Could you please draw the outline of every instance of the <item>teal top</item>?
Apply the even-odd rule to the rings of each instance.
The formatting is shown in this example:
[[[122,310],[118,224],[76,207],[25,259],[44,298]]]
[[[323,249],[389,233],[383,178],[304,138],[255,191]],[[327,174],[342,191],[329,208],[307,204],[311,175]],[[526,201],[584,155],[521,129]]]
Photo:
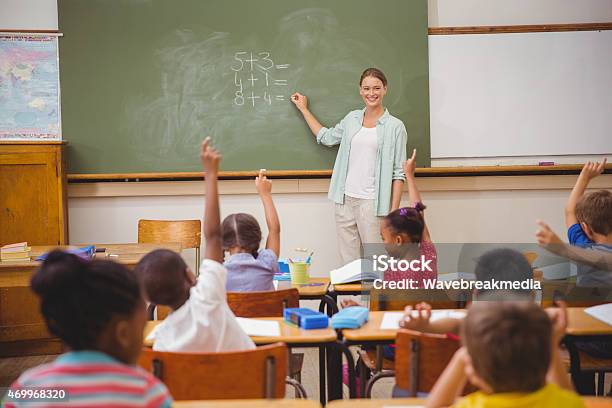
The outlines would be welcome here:
[[[384,216],[388,214],[391,203],[392,181],[397,180],[405,181],[405,175],[401,164],[406,160],[407,133],[403,122],[393,116],[385,109],[384,113],[378,120],[376,126],[378,146],[375,167],[375,179],[376,193],[374,205],[376,216]],[[332,146],[340,144],[334,166],[328,197],[336,203],[344,204],[345,184],[347,176],[350,151],[352,138],[362,127],[365,108],[361,110],[350,111],[334,128],[322,128],[317,135],[317,143]]]

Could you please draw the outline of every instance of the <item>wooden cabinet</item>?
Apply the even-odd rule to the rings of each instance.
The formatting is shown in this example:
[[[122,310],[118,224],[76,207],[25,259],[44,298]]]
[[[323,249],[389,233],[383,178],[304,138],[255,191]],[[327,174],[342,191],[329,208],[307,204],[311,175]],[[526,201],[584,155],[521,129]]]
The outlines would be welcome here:
[[[26,241],[31,245],[59,245],[68,243],[66,192],[66,182],[63,159],[64,142],[0,142],[0,245],[17,242]]]
[[[30,245],[62,245],[68,243],[66,192],[66,180],[63,159],[64,142],[9,142],[1,141],[0,146],[0,245],[25,241]],[[0,356],[57,353],[62,351],[61,343],[48,332],[39,310],[39,301],[29,288],[29,281],[34,268],[24,269],[22,263],[11,264],[0,261]]]

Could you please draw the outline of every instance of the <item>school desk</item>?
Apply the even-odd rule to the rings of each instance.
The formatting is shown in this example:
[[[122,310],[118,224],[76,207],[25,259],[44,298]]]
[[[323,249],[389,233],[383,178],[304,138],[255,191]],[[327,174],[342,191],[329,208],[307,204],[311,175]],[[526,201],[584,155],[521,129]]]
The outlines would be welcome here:
[[[183,401],[175,401],[172,406],[175,408],[321,408],[320,404],[312,400],[302,399],[246,399],[242,400],[205,400]]]
[[[279,322],[280,332],[280,336],[267,337],[255,336],[250,336],[256,345],[263,345],[278,342],[285,342],[289,348],[318,348],[319,354],[319,372],[320,400],[323,405],[326,401],[325,383],[326,385],[326,372],[329,381],[327,381],[329,400],[342,398],[342,366],[341,352],[344,351],[337,342],[337,334],[332,328],[309,330],[305,330],[286,322],[280,317],[272,317],[268,318],[256,318],[262,320]],[[148,321],[145,327],[144,333],[144,346],[152,347],[152,342],[146,339],[147,335],[162,321]]]
[[[297,288],[298,290],[300,299],[309,300],[320,300],[319,311],[323,313],[327,308],[327,314],[330,316],[338,312],[338,308],[335,299],[328,294],[328,291],[330,283],[330,279],[325,277],[321,278],[311,277],[307,284],[295,284],[288,281],[279,281],[278,286],[279,290],[291,288]]]
[[[360,283],[347,283],[345,284],[340,284],[332,285],[330,292],[337,296],[338,295],[360,295],[365,292],[369,292],[369,287]]]
[[[395,399],[356,399],[332,401],[328,405],[329,408],[381,408],[394,406],[399,407],[420,407],[424,406],[426,400],[419,398],[399,398]],[[610,398],[584,397],[583,399],[586,408],[608,408],[612,407],[612,401]]]
[[[40,266],[40,262],[33,260],[40,255],[58,246],[33,246],[31,252],[31,261],[21,262],[0,262],[0,356],[4,356],[61,353],[62,349],[61,343],[47,331],[46,325],[39,309],[39,301],[29,287],[31,277],[36,270]],[[181,248],[180,244],[95,244],[99,248],[106,248],[106,253],[97,253],[96,258],[109,259],[123,264],[132,269],[146,253],[158,248],[165,248],[180,252]],[[69,247],[81,247],[86,245],[76,245]],[[108,254],[117,256],[104,256]]]
[[[583,400],[586,408],[612,408],[612,399],[609,397],[582,397]]]
[[[612,342],[612,326],[605,323],[585,313],[583,307],[575,307],[573,308],[568,308],[568,324],[565,337],[563,341],[569,351],[570,359],[570,371],[574,384],[578,384],[575,380],[582,370],[580,354],[575,342],[601,341],[602,340]],[[599,375],[599,386],[603,388],[604,384],[603,375]],[[578,393],[586,390],[577,389]]]
[[[425,406],[425,399],[419,398],[396,398],[394,399],[353,399],[332,401],[326,406],[329,408],[381,408],[393,406],[400,407],[409,407],[413,408]]]

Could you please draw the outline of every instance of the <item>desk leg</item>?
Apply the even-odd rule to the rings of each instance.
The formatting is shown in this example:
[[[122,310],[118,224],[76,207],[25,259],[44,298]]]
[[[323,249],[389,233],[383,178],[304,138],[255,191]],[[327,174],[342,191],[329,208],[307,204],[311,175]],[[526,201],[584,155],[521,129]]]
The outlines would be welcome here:
[[[348,367],[349,393],[350,398],[356,398],[356,386],[355,363],[352,355],[348,346],[338,340],[337,342],[329,345],[327,351],[327,355],[328,399],[330,401],[343,398],[342,381],[343,374],[342,365],[342,354],[346,357]]]
[[[343,399],[342,386],[342,355],[339,348],[336,343],[329,343],[326,348],[327,376],[328,401]]]
[[[319,312],[324,313],[326,309],[326,314],[330,317],[334,315],[336,313],[338,313],[338,307],[335,300],[330,296],[329,295],[325,295],[321,297],[321,302],[319,306]]]
[[[353,399],[357,398],[356,385],[356,381],[355,362],[352,354],[348,346],[344,342],[338,341],[337,344],[341,351],[345,356],[347,360],[348,370],[349,393],[349,397]]]
[[[326,389],[326,347],[321,345],[318,349],[319,359],[319,384],[320,402],[322,406],[325,406],[327,400]]]

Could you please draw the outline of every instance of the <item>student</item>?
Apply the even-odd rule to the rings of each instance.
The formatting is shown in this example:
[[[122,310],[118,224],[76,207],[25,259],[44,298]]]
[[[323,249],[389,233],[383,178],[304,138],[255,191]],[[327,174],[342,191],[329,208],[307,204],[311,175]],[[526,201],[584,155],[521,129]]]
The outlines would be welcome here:
[[[437,254],[424,218],[423,212],[426,207],[422,204],[420,194],[415,180],[416,160],[416,149],[414,149],[411,158],[403,163],[403,169],[406,176],[411,207],[405,207],[393,211],[383,218],[380,224],[380,233],[386,252],[395,259],[414,260],[423,256],[427,260],[431,260],[429,271],[395,270],[390,268],[385,271],[383,280],[387,282],[398,281],[405,279],[414,279],[422,289],[424,279],[437,279]],[[384,358],[395,360],[395,344],[383,346]],[[341,303],[344,308],[361,305],[353,299],[344,299]],[[348,375],[344,375],[345,381]]]
[[[576,262],[588,265],[601,270],[612,272],[612,251],[596,251],[589,249],[566,244],[559,237],[545,222],[538,220],[537,223],[539,227],[536,233],[536,238],[540,246],[555,254]]]
[[[588,194],[584,194],[589,182],[603,172],[606,162],[605,158],[602,163],[595,163],[587,162],[584,166],[569,197],[565,210],[565,222],[568,229],[569,244],[595,250],[612,252],[612,193],[608,190],[601,190]],[[598,287],[604,286],[612,288],[612,273],[579,263],[578,267],[577,286]]]
[[[41,300],[41,311],[50,333],[59,338],[70,351],[59,356],[54,362],[31,369],[22,374],[11,386],[10,391],[41,389],[54,389],[65,392],[65,399],[33,404],[38,407],[44,406],[81,407],[95,406],[116,407],[171,407],[172,400],[165,386],[151,374],[135,366],[142,348],[143,332],[146,320],[146,308],[137,279],[134,274],[122,265],[107,260],[84,260],[75,255],[54,249],[31,279],[31,288]],[[24,400],[6,398],[4,407],[31,406],[34,400]]]
[[[420,194],[415,180],[416,158],[416,149],[414,149],[411,158],[403,163],[403,169],[406,176],[411,207],[405,207],[393,211],[383,218],[380,224],[380,233],[386,253],[396,259],[403,259],[408,260],[417,259],[422,255],[428,260],[433,260],[429,265],[431,270],[423,271],[405,271],[395,270],[390,268],[384,272],[384,281],[397,281],[405,279],[413,279],[419,281],[420,287],[425,279],[437,279],[437,254],[428,229],[426,225],[423,213],[426,207],[422,204]],[[343,307],[358,306],[359,303],[351,299],[344,299],[341,303]]]
[[[475,270],[476,281],[490,281],[494,279],[500,281],[522,281],[533,279],[533,269],[523,254],[515,250],[506,248],[499,248],[488,251],[479,258]],[[425,302],[421,302],[414,307],[408,306],[405,310],[404,317],[400,323],[400,327],[424,332],[446,334],[458,334],[462,319],[444,318],[431,321],[431,306]],[[473,293],[477,301],[486,296],[497,296],[499,301],[512,297],[534,299],[534,292],[527,290],[516,290],[510,293],[497,291],[478,290]]]
[[[410,206],[392,211],[382,220],[380,230],[383,243],[388,254],[394,258],[408,260],[417,259],[422,255],[428,260],[432,260],[429,270],[421,271],[403,271],[388,269],[384,274],[384,281],[399,281],[405,279],[412,279],[418,282],[422,289],[424,280],[437,279],[437,254],[424,218],[424,211],[426,207],[422,203],[421,197],[415,180],[416,160],[416,149],[414,149],[411,158],[403,163],[403,169],[406,176],[410,201]]]
[[[565,332],[566,322],[565,309],[551,310],[548,314],[533,302],[489,301],[472,303],[461,332],[463,347],[458,350],[434,386],[426,402],[428,408],[446,407],[452,405],[457,408],[480,407],[583,407],[583,401],[573,392],[560,355],[559,343]],[[456,401],[468,380],[480,390]]]
[[[259,250],[262,236],[259,224],[253,216],[243,213],[231,214],[224,219],[222,226],[224,251],[229,251],[230,256],[224,264],[228,272],[226,288],[228,292],[267,291],[274,290],[273,281],[274,274],[279,271],[278,264],[278,258],[280,251],[280,223],[271,194],[272,188],[272,183],[265,175],[265,170],[261,169],[255,183],[264,208],[268,232],[265,249]]]
[[[206,243],[205,258],[200,265],[200,275],[197,280],[179,255],[167,250],[154,251],[144,257],[137,266],[136,271],[142,281],[149,300],[155,304],[169,306],[172,310],[165,320],[157,326],[150,336],[154,341],[152,349],[162,351],[200,352],[232,351],[251,349],[255,348],[254,344],[240,327],[234,315],[227,304],[225,286],[227,272],[221,263],[223,256],[219,215],[217,184],[218,169],[221,156],[216,150],[209,146],[210,139],[206,138],[201,147],[200,156],[204,168],[206,188],[205,201],[204,234]]]

